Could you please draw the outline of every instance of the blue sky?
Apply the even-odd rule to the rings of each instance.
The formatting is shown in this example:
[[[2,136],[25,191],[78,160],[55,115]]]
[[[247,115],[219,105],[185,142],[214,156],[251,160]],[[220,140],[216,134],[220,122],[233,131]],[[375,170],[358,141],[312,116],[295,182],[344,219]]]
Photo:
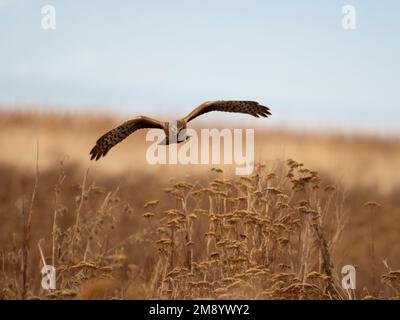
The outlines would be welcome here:
[[[228,1],[76,1],[42,1],[0,0],[0,106],[15,108],[20,105],[40,106],[49,110],[102,110],[115,113],[160,115],[166,118],[175,118],[186,113],[204,100],[223,99],[248,99],[260,101],[273,109],[274,123],[282,124],[301,123],[305,125],[366,128],[380,132],[397,129],[400,112],[399,86],[400,82],[400,1],[357,0],[339,1],[334,0]],[[57,30],[43,30],[41,26],[41,7],[48,3],[56,8]],[[356,30],[344,31],[341,25],[343,5],[353,5],[356,9]],[[225,119],[220,115],[210,115],[211,119]]]

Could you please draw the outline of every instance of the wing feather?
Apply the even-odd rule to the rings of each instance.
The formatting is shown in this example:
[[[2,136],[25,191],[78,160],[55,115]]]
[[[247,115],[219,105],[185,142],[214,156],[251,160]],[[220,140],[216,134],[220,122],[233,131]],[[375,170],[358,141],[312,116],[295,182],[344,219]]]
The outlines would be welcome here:
[[[212,111],[231,112],[249,114],[255,117],[267,117],[271,114],[269,108],[259,104],[258,102],[253,101],[249,101],[229,100],[227,101],[221,100],[217,101],[208,101],[202,104],[195,109],[184,118],[185,121],[188,122],[201,115]]]
[[[95,159],[97,162],[101,157],[106,155],[111,148],[123,140],[131,134],[140,129],[149,128],[155,128],[164,129],[164,124],[157,120],[147,117],[141,116],[136,118],[129,120],[123,123],[117,127],[111,130],[102,136],[98,139],[95,145],[90,152],[91,160]]]

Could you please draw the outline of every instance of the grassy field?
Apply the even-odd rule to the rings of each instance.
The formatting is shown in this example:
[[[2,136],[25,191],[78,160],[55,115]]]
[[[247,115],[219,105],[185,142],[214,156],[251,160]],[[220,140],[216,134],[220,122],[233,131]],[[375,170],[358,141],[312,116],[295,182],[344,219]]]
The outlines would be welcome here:
[[[250,177],[233,176],[234,166],[188,165],[151,165],[146,162],[145,132],[137,133],[110,151],[107,157],[96,163],[89,161],[89,151],[99,136],[122,120],[105,117],[39,114],[31,112],[10,113],[2,112],[0,116],[0,250],[2,266],[0,274],[0,299],[72,299],[116,298],[121,299],[192,299],[201,298],[224,299],[327,299],[400,298],[400,196],[400,140],[396,138],[279,130],[256,130],[255,170]],[[49,291],[41,289],[41,268],[45,264],[55,265],[57,273],[56,289]],[[357,290],[344,290],[341,286],[341,270],[343,265],[353,265],[356,269]]]

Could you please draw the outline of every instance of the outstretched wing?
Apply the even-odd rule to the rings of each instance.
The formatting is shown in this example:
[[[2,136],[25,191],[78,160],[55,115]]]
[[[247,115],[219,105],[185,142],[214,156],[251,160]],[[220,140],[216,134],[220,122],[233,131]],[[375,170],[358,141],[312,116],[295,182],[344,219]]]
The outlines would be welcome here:
[[[262,116],[263,117],[268,117],[268,115],[271,115],[269,108],[261,105],[257,102],[253,101],[234,101],[236,100],[226,101],[221,100],[219,101],[208,101],[200,105],[184,118],[185,121],[188,122],[201,115],[205,113],[213,111],[232,112],[249,114],[256,117]]]
[[[147,117],[141,116],[125,122],[119,126],[111,130],[102,136],[98,139],[95,145],[90,152],[91,160],[97,160],[101,157],[106,155],[111,148],[123,140],[131,134],[137,130],[147,128],[156,128],[163,129],[163,123],[157,120]]]

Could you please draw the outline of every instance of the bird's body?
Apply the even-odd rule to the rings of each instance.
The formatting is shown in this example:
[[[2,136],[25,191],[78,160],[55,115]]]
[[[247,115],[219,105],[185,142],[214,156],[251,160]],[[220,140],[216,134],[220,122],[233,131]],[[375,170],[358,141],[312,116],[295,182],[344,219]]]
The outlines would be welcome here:
[[[184,118],[174,121],[168,122],[164,122],[144,116],[140,116],[125,122],[119,126],[111,130],[99,138],[90,153],[92,159],[98,160],[100,157],[105,156],[112,147],[123,140],[128,136],[139,129],[152,128],[162,129],[167,137],[160,144],[165,144],[180,143],[188,139],[186,133],[187,123],[197,117],[205,113],[213,111],[232,112],[249,114],[255,117],[267,117],[271,114],[269,108],[261,105],[253,101],[239,101],[235,100],[225,101],[222,100],[218,101],[209,101],[202,104],[196,108]]]
[[[167,145],[175,143],[180,143],[186,141],[188,137],[186,135],[186,131],[187,125],[185,121],[179,120],[174,120],[176,121],[165,122],[165,124],[163,130],[165,134],[165,139],[158,144],[163,145]]]

